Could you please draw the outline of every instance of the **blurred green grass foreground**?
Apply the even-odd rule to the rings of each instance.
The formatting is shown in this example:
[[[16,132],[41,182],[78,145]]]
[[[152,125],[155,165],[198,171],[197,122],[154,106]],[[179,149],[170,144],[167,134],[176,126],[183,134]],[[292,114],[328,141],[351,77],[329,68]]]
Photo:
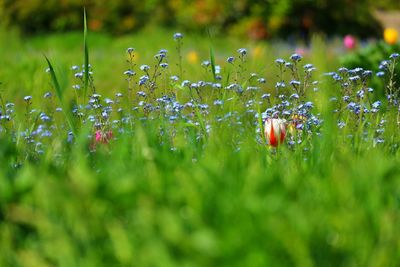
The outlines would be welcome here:
[[[109,144],[90,150],[92,129],[83,127],[72,144],[60,136],[50,139],[47,150],[38,158],[21,158],[26,148],[8,136],[0,134],[0,267],[52,267],[147,266],[151,267],[240,266],[348,266],[395,267],[400,265],[400,169],[398,125],[385,128],[386,143],[378,146],[348,141],[347,135],[359,133],[351,129],[341,132],[336,126],[326,95],[336,89],[323,85],[316,105],[324,120],[322,135],[308,140],[308,146],[293,151],[284,144],[276,151],[255,141],[255,127],[245,120],[246,131],[213,125],[213,131],[205,138],[197,140],[195,129],[176,134],[173,141],[159,136],[160,130],[167,123],[160,119],[150,123],[136,121],[130,128],[131,134],[121,134]],[[15,129],[26,127],[24,96],[30,94],[35,101],[32,108],[40,108],[43,93],[53,90],[43,53],[52,59],[61,80],[69,89],[74,82],[70,66],[83,64],[82,33],[73,33],[21,37],[9,29],[0,33],[0,84],[1,101],[14,103],[20,123]],[[92,32],[88,37],[90,60],[98,93],[111,96],[127,87],[123,73],[126,68],[126,48],[135,46],[138,65],[151,61],[158,50],[166,48],[171,58],[177,58],[171,30],[155,29],[118,37]],[[219,36],[211,40],[195,33],[184,38],[183,57],[184,75],[194,80],[209,78],[200,63],[210,58],[210,43],[214,49],[216,63],[222,65],[240,46],[249,48],[248,68],[256,70],[268,80],[264,89],[273,93],[277,72],[273,61],[278,57],[288,57],[296,48],[284,43],[244,41],[234,37]],[[316,36],[312,41],[304,60],[316,66],[321,79],[323,71],[334,71],[340,65],[335,53],[335,43],[328,45]],[[72,98],[72,88],[64,94]],[[177,70],[172,60],[169,68]],[[198,142],[187,142],[189,136]],[[54,101],[48,109],[58,106]],[[245,111],[233,106],[238,113]]]
[[[82,141],[56,163],[47,155],[39,162],[26,163],[18,170],[7,173],[4,165],[12,160],[12,149],[2,142],[1,151],[2,170],[0,182],[1,219],[0,228],[0,266],[397,266],[399,262],[399,158],[373,149],[356,156],[346,148],[335,146],[334,136],[316,145],[307,161],[293,155],[270,159],[267,151],[257,151],[251,141],[243,145],[239,154],[225,144],[229,135],[211,137],[206,149],[201,153],[194,147],[182,147],[177,154],[160,148],[154,130],[139,128],[133,138],[118,140],[111,154],[103,151],[88,155],[86,143]]]

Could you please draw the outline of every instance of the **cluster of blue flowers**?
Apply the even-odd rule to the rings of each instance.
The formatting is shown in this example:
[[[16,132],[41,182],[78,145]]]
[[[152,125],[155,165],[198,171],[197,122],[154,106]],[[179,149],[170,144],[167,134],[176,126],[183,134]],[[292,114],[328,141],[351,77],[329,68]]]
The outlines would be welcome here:
[[[135,48],[127,48],[129,68],[123,74],[127,82],[126,90],[104,97],[96,91],[93,81],[93,69],[89,65],[89,88],[91,92],[85,104],[82,94],[84,83],[84,67],[71,66],[76,82],[72,87],[76,97],[73,102],[72,115],[75,124],[93,127],[92,134],[87,138],[92,138],[96,131],[113,132],[113,138],[118,139],[118,134],[133,134],[134,124],[164,121],[159,127],[160,136],[169,135],[170,140],[179,131],[184,133],[191,129],[195,129],[195,138],[189,134],[187,142],[196,142],[207,137],[216,128],[223,128],[237,133],[238,140],[230,140],[240,148],[240,134],[247,131],[253,132],[260,145],[266,145],[263,135],[263,121],[272,118],[285,119],[290,133],[286,141],[289,147],[295,147],[323,134],[324,121],[317,106],[317,100],[327,96],[327,92],[320,93],[319,85],[324,82],[324,88],[332,88],[326,105],[330,106],[339,131],[344,131],[349,139],[353,138],[356,131],[361,128],[363,140],[367,142],[372,140],[375,145],[385,142],[385,127],[389,119],[384,111],[395,110],[399,119],[400,87],[393,82],[394,70],[399,54],[392,54],[388,60],[382,61],[376,74],[371,71],[360,68],[350,69],[343,67],[315,78],[317,68],[310,64],[301,65],[302,56],[298,54],[291,55],[288,60],[280,58],[275,60],[277,73],[275,81],[268,81],[261,75],[248,71],[246,62],[248,53],[245,48],[238,49],[236,55],[229,56],[226,61],[232,72],[224,71],[224,67],[207,60],[200,64],[209,73],[210,80],[194,80],[182,79],[181,54],[178,60],[179,73],[174,73],[170,70],[168,50],[162,49],[154,56],[155,64],[136,66],[134,55]],[[73,143],[75,138],[67,123],[61,119],[67,111],[57,106],[54,97],[51,93],[45,93],[42,100],[36,100],[29,96],[24,97],[25,105],[25,130],[16,130],[15,104],[9,102],[0,108],[0,131],[9,133],[15,142],[20,142],[22,138],[30,148],[30,153],[42,154],[54,135],[64,135],[67,141]],[[379,99],[374,89],[368,86],[375,76],[383,79],[385,99]],[[183,35],[177,32],[173,37],[177,44],[177,50],[179,54],[183,43]],[[33,109],[32,101],[42,101],[44,110]],[[174,150],[173,141],[170,148]]]

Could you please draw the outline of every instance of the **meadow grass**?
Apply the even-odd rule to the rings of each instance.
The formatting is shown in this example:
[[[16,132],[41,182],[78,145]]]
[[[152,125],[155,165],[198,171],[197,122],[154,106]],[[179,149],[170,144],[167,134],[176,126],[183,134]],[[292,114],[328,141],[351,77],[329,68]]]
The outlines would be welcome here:
[[[0,266],[296,266],[398,266],[400,259],[400,162],[398,152],[399,138],[396,111],[388,105],[376,112],[357,113],[340,100],[341,86],[332,82],[323,72],[334,71],[339,67],[335,56],[320,38],[314,38],[312,51],[301,62],[315,64],[314,79],[320,81],[318,93],[310,86],[304,96],[282,99],[275,95],[275,83],[283,79],[288,86],[293,78],[287,69],[284,77],[279,77],[279,68],[274,59],[281,57],[288,63],[293,50],[282,43],[256,44],[228,39],[208,39],[202,36],[184,37],[182,51],[183,78],[177,83],[166,82],[164,73],[154,86],[146,80],[139,87],[140,65],[149,64],[154,71],[154,55],[161,49],[167,49],[170,75],[178,73],[176,45],[170,32],[157,31],[117,38],[90,33],[88,37],[90,60],[97,97],[90,91],[91,108],[77,107],[84,120],[75,114],[73,119],[78,131],[70,140],[70,128],[63,115],[53,110],[61,105],[55,97],[42,98],[47,91],[55,93],[43,54],[47,56],[55,67],[56,76],[64,90],[64,112],[71,112],[75,105],[84,104],[70,87],[77,82],[70,67],[83,64],[82,33],[34,37],[22,39],[9,33],[2,33],[11,45],[2,44],[4,67],[0,68],[1,93],[3,101],[15,103],[12,124],[2,123],[0,155]],[[287,141],[275,149],[267,145],[263,135],[263,118],[273,115],[265,110],[273,107],[283,118],[285,109],[283,101],[290,98],[290,110],[300,112],[309,99],[313,106],[306,109],[304,127],[288,132]],[[124,72],[130,68],[126,48],[134,46],[137,76],[132,76],[132,98],[128,99],[130,91]],[[222,83],[229,75],[231,80],[218,91],[210,85],[200,86],[200,81],[218,82],[213,71],[217,65],[221,65]],[[260,85],[247,78],[253,70],[268,81],[257,89],[239,90]],[[356,91],[365,87],[356,80],[351,97],[357,105],[365,105],[356,96]],[[53,134],[49,137],[38,138],[38,128],[42,123]],[[102,134],[112,130],[112,138],[104,136],[97,143],[94,137],[96,130]],[[42,115],[32,109],[45,111],[52,120],[40,122]],[[113,110],[106,120],[101,115],[111,104]],[[225,61],[230,55],[235,55],[235,67]],[[199,59],[188,58],[187,53],[195,50]],[[145,109],[146,104],[160,105],[159,109]],[[248,48],[246,56],[236,50],[241,47]],[[208,59],[211,66],[203,68],[200,63]],[[187,86],[180,85],[183,79],[192,80]],[[215,64],[211,64],[210,47],[215,58]],[[106,96],[113,100],[113,104],[104,103]],[[246,58],[239,67],[240,55]],[[270,98],[261,98],[265,93],[271,93]],[[119,92],[125,96],[119,98],[113,95]],[[25,95],[31,95],[33,99],[23,100]],[[338,103],[329,100],[338,95]],[[232,90],[224,90],[233,82]],[[147,97],[136,96],[143,91]],[[138,113],[128,111],[138,107]],[[338,128],[338,121],[346,124]],[[114,110],[124,108],[120,114]]]

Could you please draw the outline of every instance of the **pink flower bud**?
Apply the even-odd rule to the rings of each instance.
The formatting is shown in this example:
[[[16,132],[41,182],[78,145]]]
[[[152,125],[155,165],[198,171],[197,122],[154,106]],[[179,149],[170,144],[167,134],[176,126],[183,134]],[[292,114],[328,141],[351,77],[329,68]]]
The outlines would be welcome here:
[[[264,126],[264,133],[267,141],[270,146],[276,147],[284,141],[286,134],[286,121],[282,119],[267,119]]]
[[[346,35],[343,40],[343,44],[346,49],[350,50],[355,48],[356,46],[356,40],[354,36],[350,35]]]
[[[301,56],[305,56],[307,54],[307,50],[305,48],[299,47],[295,49],[295,53],[301,55]]]
[[[98,144],[99,143],[107,144],[109,141],[113,136],[113,135],[112,131],[102,132],[101,130],[97,130],[95,133],[95,140]]]
[[[101,142],[102,139],[102,135],[100,130],[97,130],[95,134],[95,138],[96,142]]]

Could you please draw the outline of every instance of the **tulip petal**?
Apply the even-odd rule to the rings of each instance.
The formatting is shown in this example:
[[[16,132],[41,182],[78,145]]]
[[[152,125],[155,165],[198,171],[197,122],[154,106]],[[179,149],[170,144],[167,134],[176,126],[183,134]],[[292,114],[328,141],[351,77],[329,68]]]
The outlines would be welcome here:
[[[277,140],[275,134],[274,126],[274,122],[271,123],[270,135],[270,139],[269,141],[270,145],[274,146],[275,148],[278,145]]]

